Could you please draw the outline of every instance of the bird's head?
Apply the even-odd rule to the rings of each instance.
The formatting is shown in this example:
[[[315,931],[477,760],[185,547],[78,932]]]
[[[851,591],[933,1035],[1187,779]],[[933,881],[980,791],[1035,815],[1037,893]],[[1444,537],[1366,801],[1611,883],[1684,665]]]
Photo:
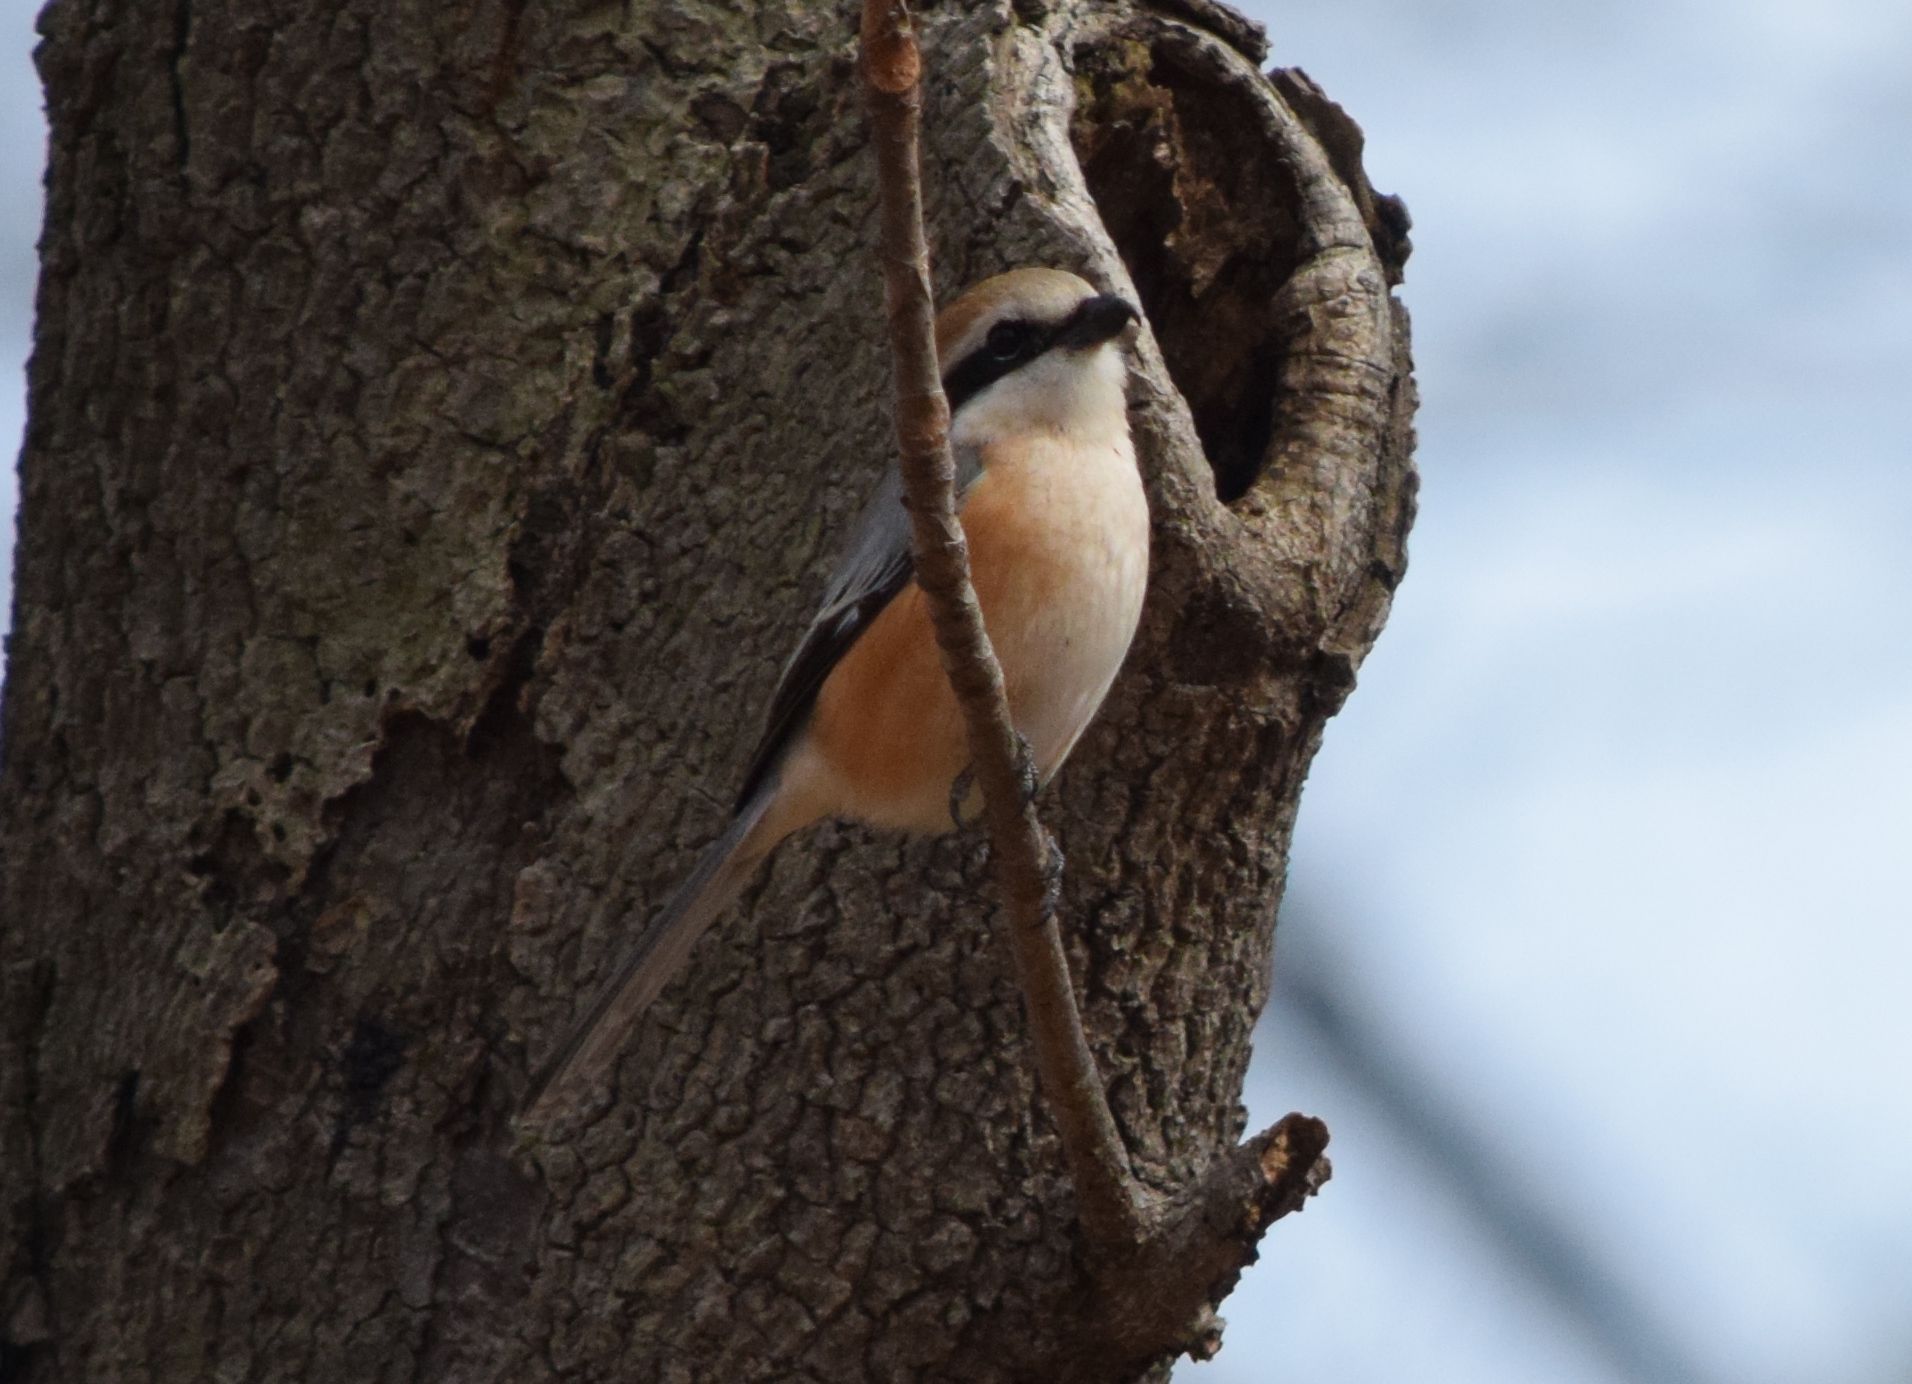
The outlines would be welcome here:
[[[1126,428],[1125,373],[1118,342],[1139,313],[1124,297],[1101,293],[1073,273],[1032,267],[998,275],[973,286],[938,316],[937,345],[953,421],[953,440],[976,445],[1035,430],[1051,430],[1086,437],[1101,431]]]

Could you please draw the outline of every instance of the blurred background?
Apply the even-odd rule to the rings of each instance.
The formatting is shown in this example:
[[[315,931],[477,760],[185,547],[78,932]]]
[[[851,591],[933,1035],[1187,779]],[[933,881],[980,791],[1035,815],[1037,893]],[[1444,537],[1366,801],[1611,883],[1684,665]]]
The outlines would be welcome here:
[[[1246,1099],[1256,1126],[1299,1108],[1329,1121],[1336,1178],[1303,1216],[1279,1225],[1231,1302],[1222,1356],[1178,1373],[1178,1384],[1278,1380],[1781,1384],[1907,1384],[1912,1374],[1912,6],[1880,0],[1639,0],[1567,6],[1500,0],[1256,1],[1277,62],[1302,66],[1364,125],[1375,186],[1404,196],[1417,221],[1407,283],[1421,386],[1422,509],[1393,617],[1309,778],[1277,951],[1277,981]]]
[[[1548,1381],[1553,1384],[1909,1384],[1912,1374],[1912,527],[1912,8],[1897,0],[1632,0],[1564,7],[1502,0],[1359,0],[1257,4],[1279,63],[1303,66],[1366,127],[1375,186],[1404,195],[1418,222],[1407,284],[1420,366],[1422,511],[1393,619],[1313,771],[1302,815],[1271,1003],[1246,1098],[1257,1127],[1294,1108],[1326,1117],[1336,1178],[1304,1215],[1280,1224],[1224,1312],[1231,1322],[1218,1360],[1178,1371],[1178,1384]],[[0,438],[19,438],[43,147],[28,6],[5,10],[0,95]],[[0,467],[0,513],[13,513],[16,477]],[[11,609],[11,522],[0,589]]]

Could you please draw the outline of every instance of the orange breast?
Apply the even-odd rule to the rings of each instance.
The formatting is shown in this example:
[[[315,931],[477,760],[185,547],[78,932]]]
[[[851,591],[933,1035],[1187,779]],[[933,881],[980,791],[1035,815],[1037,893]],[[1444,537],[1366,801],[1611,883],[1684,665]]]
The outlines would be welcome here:
[[[885,608],[834,669],[819,694],[808,737],[850,800],[838,808],[883,826],[933,828],[935,823],[910,820],[922,815],[924,798],[947,797],[948,787],[968,759],[960,716],[940,664],[921,589],[912,582]]]
[[[1055,769],[1106,689],[1134,627],[1146,571],[1146,511],[1131,461],[1113,474],[1134,491],[1115,516],[1084,500],[1084,475],[1050,466],[994,464],[972,490],[962,514],[979,605],[1003,671],[1013,719],[1031,742],[1044,775]],[[829,812],[854,816],[876,825],[922,831],[947,829],[949,785],[969,760],[961,717],[941,666],[922,591],[912,582],[885,608],[832,672],[819,694],[807,739],[836,786]]]

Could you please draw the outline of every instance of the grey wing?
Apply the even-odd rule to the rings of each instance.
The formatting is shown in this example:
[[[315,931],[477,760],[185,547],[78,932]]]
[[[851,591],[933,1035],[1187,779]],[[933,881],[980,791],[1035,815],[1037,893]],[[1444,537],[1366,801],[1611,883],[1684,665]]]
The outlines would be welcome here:
[[[787,663],[771,699],[764,730],[751,757],[737,798],[736,811],[742,811],[766,782],[785,749],[806,721],[827,675],[888,603],[908,584],[913,573],[908,516],[904,506],[900,473],[891,465],[866,504],[826,586],[820,607]],[[981,471],[980,453],[974,448],[957,448],[955,457],[958,506]]]

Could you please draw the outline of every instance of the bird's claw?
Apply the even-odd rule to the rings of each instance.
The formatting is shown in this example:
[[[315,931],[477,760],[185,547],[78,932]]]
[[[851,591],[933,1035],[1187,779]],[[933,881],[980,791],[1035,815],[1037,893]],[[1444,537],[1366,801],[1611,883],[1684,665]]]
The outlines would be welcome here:
[[[1040,792],[1042,783],[1029,742],[1020,732],[1016,732],[1016,769],[1023,808],[1029,807]],[[958,832],[966,829],[981,817],[980,809],[975,817],[965,818],[963,807],[975,787],[974,765],[968,765],[952,781],[949,797],[949,814]]]
[[[973,766],[967,766],[954,777],[951,785],[948,805],[950,817],[957,831],[964,831],[974,823],[975,818],[966,820],[963,814],[964,804],[974,786]]]
[[[1015,734],[1017,749],[1016,764],[1022,795],[1022,803],[1025,808],[1033,803],[1042,785],[1029,741],[1018,730]]]
[[[1040,916],[1045,923],[1053,919],[1059,910],[1065,861],[1064,856],[1053,835],[1044,830],[1041,834],[1044,850],[1042,867],[1043,893]]]

